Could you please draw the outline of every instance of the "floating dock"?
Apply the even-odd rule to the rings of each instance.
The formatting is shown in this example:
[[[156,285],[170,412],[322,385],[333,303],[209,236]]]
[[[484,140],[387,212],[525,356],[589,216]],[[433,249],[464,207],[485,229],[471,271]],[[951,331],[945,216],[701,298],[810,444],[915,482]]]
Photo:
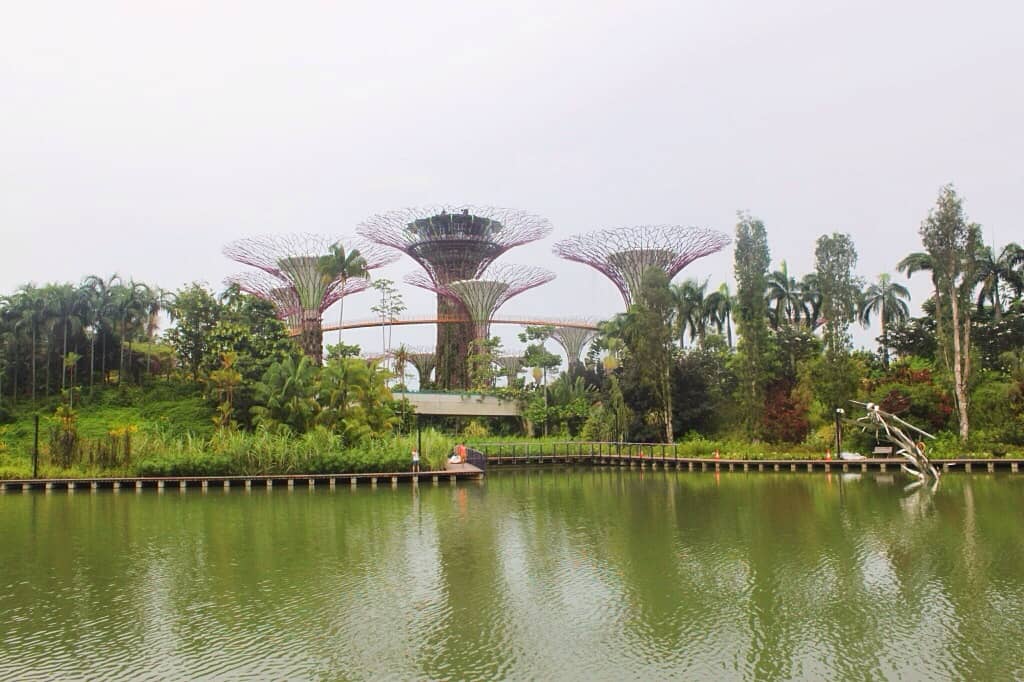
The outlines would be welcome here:
[[[902,457],[870,458],[861,460],[823,459],[758,459],[690,458],[659,454],[655,447],[649,454],[628,453],[567,451],[560,454],[554,453],[531,452],[526,448],[515,452],[487,453],[487,466],[564,465],[613,466],[696,471],[793,472],[887,472],[898,471],[905,461]],[[1024,463],[1024,459],[1015,458],[963,459],[935,459],[931,461],[943,472],[959,471],[970,473],[1004,471],[1018,474]]]
[[[373,487],[384,485],[395,487],[400,483],[416,485],[421,483],[438,484],[445,482],[453,484],[461,480],[482,480],[484,471],[471,465],[463,464],[441,471],[365,473],[357,474],[307,474],[285,475],[128,477],[12,479],[0,481],[0,492],[40,490],[97,490],[101,489],[124,490],[132,489],[183,490],[190,489],[231,488],[250,489],[256,487],[293,489],[299,487],[314,489],[318,487],[335,488],[339,486],[357,487],[361,485]]]

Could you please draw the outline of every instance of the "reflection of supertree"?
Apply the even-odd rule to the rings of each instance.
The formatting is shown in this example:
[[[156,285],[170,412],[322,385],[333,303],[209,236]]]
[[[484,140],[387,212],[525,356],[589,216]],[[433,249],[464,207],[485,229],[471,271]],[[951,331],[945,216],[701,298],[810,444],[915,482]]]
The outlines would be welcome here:
[[[238,240],[224,247],[224,254],[233,260],[259,269],[262,273],[246,273],[229,279],[243,290],[275,303],[281,318],[298,329],[302,350],[319,361],[322,357],[322,317],[325,310],[344,297],[366,289],[370,283],[363,277],[351,278],[345,273],[333,273],[330,266],[331,247],[341,241],[314,234],[270,235]],[[369,270],[394,262],[396,258],[391,252],[378,246],[347,238],[342,241],[349,251],[358,250]]]
[[[584,349],[599,333],[595,330],[572,327],[555,326],[551,334],[551,338],[561,345],[566,352],[569,368],[580,361],[580,357]]]
[[[459,303],[473,325],[473,340],[484,340],[489,338],[490,322],[498,308],[511,298],[529,289],[542,285],[554,279],[555,274],[542,268],[522,265],[495,264],[481,274],[479,279],[458,280],[445,284],[439,284],[418,273],[408,276],[407,282],[435,292],[453,299]]]
[[[432,382],[431,375],[436,365],[436,353],[432,350],[424,350],[414,349],[409,353],[408,358],[409,362],[415,367],[419,376],[419,384],[421,390],[430,386]]]
[[[553,250],[559,257],[588,265],[598,270],[612,281],[620,291],[627,306],[634,302],[639,291],[644,273],[651,267],[662,269],[670,279],[694,260],[722,250],[730,241],[724,233],[705,228],[662,225],[652,225],[601,230],[577,236],[555,243]]]
[[[500,368],[502,376],[506,378],[508,387],[514,386],[519,374],[523,368],[523,361],[521,356],[515,355],[507,355],[496,358],[496,362]]]
[[[441,287],[457,282],[477,279],[491,263],[509,249],[541,238],[550,233],[551,228],[547,220],[535,215],[512,209],[468,206],[428,206],[394,211],[370,217],[358,227],[359,234],[377,243],[399,250],[414,259],[423,269],[431,287]],[[471,325],[453,324],[439,324],[437,330],[437,383],[442,388],[464,388],[468,382],[466,359],[470,342],[475,337]],[[448,319],[463,316],[459,304],[449,294],[438,294],[437,318]]]

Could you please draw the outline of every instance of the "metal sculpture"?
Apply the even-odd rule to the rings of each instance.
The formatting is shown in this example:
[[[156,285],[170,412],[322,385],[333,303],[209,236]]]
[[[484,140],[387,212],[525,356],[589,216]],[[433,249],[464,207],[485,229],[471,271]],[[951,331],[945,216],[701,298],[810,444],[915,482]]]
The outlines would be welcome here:
[[[224,255],[237,262],[257,268],[261,273],[248,272],[229,278],[229,282],[237,284],[241,289],[272,302],[283,319],[298,332],[300,345],[305,353],[318,361],[322,361],[323,349],[322,317],[325,310],[346,296],[365,290],[370,285],[366,278],[326,274],[325,262],[335,244],[344,244],[350,251],[359,250],[368,271],[393,262],[398,258],[389,250],[354,239],[333,239],[320,235],[302,233],[289,235],[267,235],[238,240],[223,247]]]
[[[671,279],[694,260],[718,252],[730,243],[729,238],[723,233],[707,228],[666,225],[645,225],[601,230],[576,236],[557,242],[552,251],[561,258],[589,265],[609,278],[620,291],[627,307],[635,301],[641,286],[643,275],[651,267],[659,268]]]
[[[363,237],[406,254],[421,266],[432,287],[441,287],[457,282],[477,279],[500,256],[510,249],[544,237],[550,233],[551,227],[546,218],[514,209],[470,206],[435,205],[396,210],[371,217],[358,226],[357,231]],[[437,324],[437,384],[443,389],[468,387],[468,374],[466,360],[470,344],[475,335],[474,326],[467,324]],[[451,319],[461,315],[461,305],[450,296],[438,293],[436,319]]]
[[[551,338],[561,345],[567,355],[567,365],[571,367],[580,361],[584,348],[596,338],[598,334],[597,330],[574,327],[557,326],[552,330]]]
[[[554,273],[539,267],[498,263],[488,268],[477,279],[459,280],[444,284],[439,284],[417,272],[405,278],[407,282],[453,299],[459,303],[473,326],[473,341],[485,340],[490,337],[490,324],[495,312],[511,298],[525,291],[554,280]]]
[[[866,408],[867,414],[855,421],[865,429],[874,428],[876,437],[883,437],[896,447],[896,453],[903,456],[909,465],[901,463],[901,470],[915,477],[921,482],[930,477],[937,483],[940,477],[940,472],[930,461],[925,453],[925,446],[923,442],[914,438],[915,435],[935,439],[932,435],[892,414],[883,410],[876,403],[863,403],[851,401]]]

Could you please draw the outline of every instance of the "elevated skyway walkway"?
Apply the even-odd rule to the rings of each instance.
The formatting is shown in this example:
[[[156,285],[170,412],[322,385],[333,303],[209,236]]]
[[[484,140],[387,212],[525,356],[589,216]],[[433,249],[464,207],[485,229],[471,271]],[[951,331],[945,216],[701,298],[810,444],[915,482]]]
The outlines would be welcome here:
[[[394,393],[396,398],[405,399],[414,407],[418,415],[431,415],[483,417],[492,416],[520,416],[521,412],[518,401],[500,398],[496,396],[470,393],[446,392],[416,392]]]
[[[402,317],[387,321],[383,321],[379,318],[374,318],[355,320],[338,325],[323,325],[322,330],[326,332],[387,326],[421,325],[430,324],[468,324],[472,321],[463,317],[441,318],[434,316],[422,317]],[[572,319],[560,319],[526,316],[520,317],[503,315],[489,321],[489,324],[503,324],[525,326],[546,326],[565,327],[592,330],[598,330],[598,325],[594,320]]]

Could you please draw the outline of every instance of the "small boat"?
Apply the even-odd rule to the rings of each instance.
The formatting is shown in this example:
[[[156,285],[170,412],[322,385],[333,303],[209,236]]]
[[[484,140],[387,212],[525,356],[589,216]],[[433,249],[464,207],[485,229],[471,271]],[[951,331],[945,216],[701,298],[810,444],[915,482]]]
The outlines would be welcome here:
[[[850,452],[840,452],[840,460],[853,461],[858,461],[867,459],[866,457],[858,453]]]

